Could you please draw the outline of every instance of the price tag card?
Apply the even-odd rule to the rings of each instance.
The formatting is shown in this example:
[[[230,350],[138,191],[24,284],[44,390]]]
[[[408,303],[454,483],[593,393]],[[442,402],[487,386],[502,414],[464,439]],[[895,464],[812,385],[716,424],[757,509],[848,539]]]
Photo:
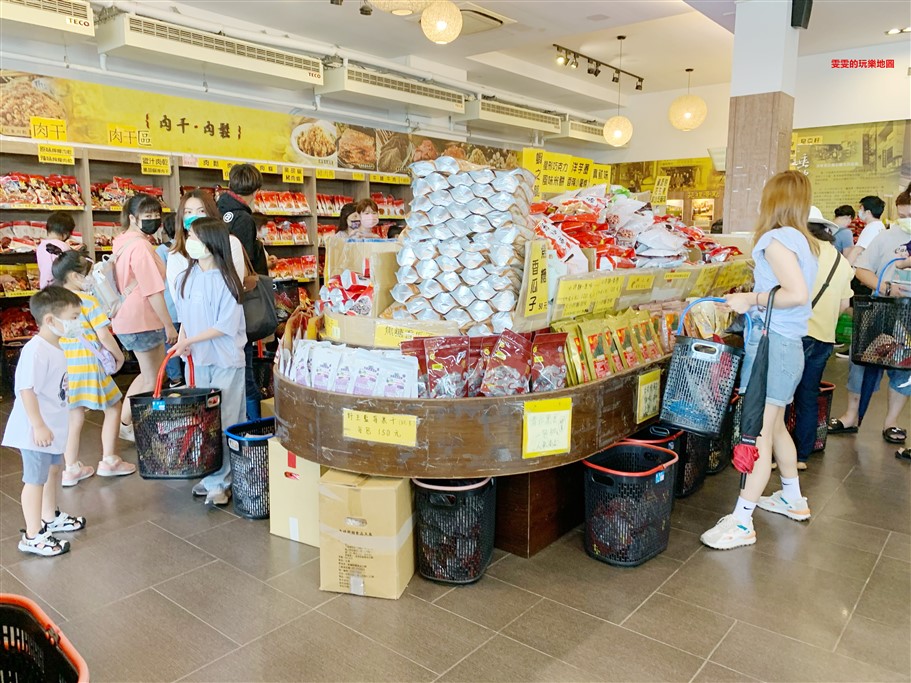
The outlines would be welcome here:
[[[352,180],[355,181],[364,181],[365,179],[365,174],[360,172],[356,172],[352,173]]]
[[[596,281],[591,279],[583,280],[564,280],[560,279],[555,305],[559,309],[562,305],[562,317],[571,317],[588,312],[591,306],[593,294],[596,286]]]
[[[266,174],[279,174],[279,168],[277,164],[265,163],[258,163],[254,165],[261,173]]]
[[[223,160],[211,158],[203,157],[197,158],[197,163],[196,167],[202,169],[223,169]]]
[[[698,297],[704,297],[714,284],[717,272],[717,268],[707,265],[699,267],[698,275],[689,296]]]
[[[30,134],[32,138],[53,141],[67,141],[67,129],[65,120],[53,118],[35,117],[30,117]]]
[[[141,173],[144,175],[170,175],[170,157],[163,155],[144,155],[141,155]]]
[[[304,177],[303,168],[290,166],[282,166],[282,178],[283,182],[288,183],[299,184],[303,183]]]
[[[638,381],[636,411],[636,423],[641,423],[649,419],[658,415],[660,411],[661,395],[660,369],[655,369],[651,371],[638,376]]]
[[[75,165],[74,151],[73,147],[64,145],[38,144],[38,159],[40,163],[66,165]]]
[[[525,310],[525,315],[531,317],[543,314],[547,314],[549,306],[549,291],[547,275],[547,256],[544,241],[533,241],[530,246],[530,255],[528,269]]]
[[[421,330],[417,330],[402,326],[385,323],[380,323],[375,327],[374,346],[388,348],[398,348],[402,341],[409,341],[417,337],[423,337],[434,336],[429,332]]]
[[[409,447],[415,447],[417,442],[417,416],[409,415],[377,413],[344,409],[343,416],[343,437],[351,439]]]
[[[597,279],[593,295],[594,305],[593,313],[611,312],[614,309],[622,291],[623,283],[625,279],[623,275],[616,275]]]
[[[524,405],[523,428],[523,459],[568,453],[571,449],[572,397],[527,401]]]
[[[244,163],[239,161],[231,161],[223,160],[220,162],[220,166],[222,169],[223,180],[227,181],[229,180],[230,170],[235,166]]]
[[[652,289],[654,284],[655,279],[655,275],[633,275],[628,278],[626,288],[627,291],[648,291]]]
[[[691,272],[679,271],[665,273],[664,278],[665,282],[669,285],[674,286],[688,280],[691,276]]]
[[[316,169],[315,175],[317,179],[328,180],[334,180],[336,177],[335,171],[331,169]]]
[[[337,320],[327,316],[324,319],[324,335],[328,340],[337,341],[341,338],[340,328]]]

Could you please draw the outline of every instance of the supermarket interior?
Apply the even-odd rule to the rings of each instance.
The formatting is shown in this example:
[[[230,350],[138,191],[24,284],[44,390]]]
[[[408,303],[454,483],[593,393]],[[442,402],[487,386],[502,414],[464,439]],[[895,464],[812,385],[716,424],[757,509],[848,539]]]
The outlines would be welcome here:
[[[0,0],[0,589],[0,681],[859,681],[911,681],[911,307],[911,5],[905,0],[560,0],[178,0]]]

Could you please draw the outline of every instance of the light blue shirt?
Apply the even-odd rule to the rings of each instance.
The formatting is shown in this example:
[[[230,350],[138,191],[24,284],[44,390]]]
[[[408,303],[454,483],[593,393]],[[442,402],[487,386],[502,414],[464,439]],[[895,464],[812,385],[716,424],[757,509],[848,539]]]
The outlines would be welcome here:
[[[224,281],[221,272],[215,269],[204,272],[197,264],[188,274],[185,289],[183,285],[183,276],[179,277],[175,289],[175,302],[185,336],[190,338],[213,328],[222,331],[222,335],[207,341],[193,344],[190,350],[195,364],[199,366],[213,366],[221,368],[238,368],[245,367],[246,324],[242,305],[236,301]]]
[[[170,293],[169,288],[166,287],[163,293],[168,311],[172,322],[177,323],[178,319],[176,307]],[[173,243],[169,241],[169,243],[160,245],[156,248],[156,252],[167,267],[168,256]]]
[[[839,253],[843,254],[845,250],[854,246],[854,239],[853,232],[847,228],[840,228],[834,235],[834,245]]]
[[[765,257],[765,250],[774,239],[796,254],[808,292],[812,292],[818,269],[818,260],[813,254],[807,240],[801,232],[792,227],[784,227],[771,230],[763,235],[753,248],[752,255],[755,264],[754,273],[754,292],[768,292],[774,287],[780,284]],[[774,308],[771,315],[770,330],[790,339],[800,339],[808,334],[808,321],[812,313],[812,307],[808,297],[808,302],[800,306],[788,308]],[[754,306],[749,312],[754,321],[765,319],[765,312]]]

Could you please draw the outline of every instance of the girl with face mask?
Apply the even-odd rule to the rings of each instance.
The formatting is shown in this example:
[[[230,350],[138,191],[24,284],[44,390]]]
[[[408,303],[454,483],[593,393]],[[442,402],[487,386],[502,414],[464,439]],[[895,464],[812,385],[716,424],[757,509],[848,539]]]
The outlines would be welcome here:
[[[165,288],[165,270],[163,262],[156,254],[150,239],[161,227],[161,205],[153,196],[140,193],[131,198],[123,207],[121,222],[124,232],[114,239],[112,250],[116,260],[115,269],[117,285],[124,298],[123,304],[112,320],[112,328],[124,349],[134,352],[140,367],[140,372],[127,391],[127,398],[137,393],[153,391],[158,370],[164,359],[164,343],[176,342],[177,332],[169,314],[163,293]],[[132,417],[129,402],[125,400],[122,411],[120,437],[133,442]]]
[[[122,395],[111,375],[106,372],[96,354],[102,346],[116,359],[117,371],[123,364],[125,357],[110,330],[111,323],[92,294],[91,263],[80,251],[62,251],[49,244],[48,251],[57,257],[52,266],[53,284],[75,292],[82,302],[78,319],[64,321],[65,333],[59,342],[67,361],[68,372],[69,430],[64,456],[66,466],[62,474],[62,485],[68,488],[93,475],[96,470],[78,461],[81,433],[87,409],[103,411],[104,416],[101,434],[102,459],[98,464],[97,472],[99,476],[112,477],[129,475],[135,472],[136,466],[126,462],[116,454],[116,447],[121,411]]]
[[[374,232],[374,228],[378,225],[379,221],[378,205],[371,199],[363,199],[357,203],[355,210],[358,217],[359,226],[355,229],[349,229],[349,239],[369,239],[378,237]]]
[[[175,301],[182,324],[178,341],[174,348],[175,353],[183,356],[192,355],[198,385],[221,389],[221,417],[223,429],[246,420],[245,365],[246,326],[242,304],[243,286],[231,261],[228,227],[221,219],[202,218],[193,222],[192,231],[184,245],[190,260],[188,268],[178,279]],[[206,495],[206,505],[226,505],[230,499],[231,476],[230,459],[225,457],[220,471],[206,477],[193,488],[193,495]],[[225,443],[224,452],[229,453]]]

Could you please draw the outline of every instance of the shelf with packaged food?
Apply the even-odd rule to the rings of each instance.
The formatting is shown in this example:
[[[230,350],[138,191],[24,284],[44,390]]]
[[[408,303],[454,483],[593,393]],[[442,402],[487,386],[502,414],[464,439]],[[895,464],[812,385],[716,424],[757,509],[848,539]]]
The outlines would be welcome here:
[[[86,206],[60,205],[30,204],[6,204],[0,204],[0,210],[7,211],[36,212],[44,212],[48,213],[58,211],[65,211],[82,212],[86,210]]]

